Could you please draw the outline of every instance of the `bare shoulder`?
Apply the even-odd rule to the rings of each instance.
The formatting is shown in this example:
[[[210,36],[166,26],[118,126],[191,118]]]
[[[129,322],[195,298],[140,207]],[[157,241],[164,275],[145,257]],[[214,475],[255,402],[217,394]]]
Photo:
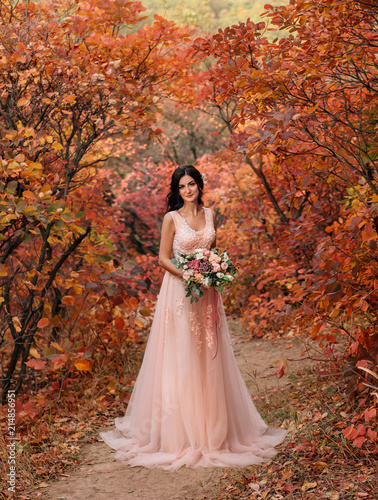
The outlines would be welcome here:
[[[210,208],[205,207],[207,211],[208,210],[210,212],[215,223],[216,218],[216,214],[214,210]]]
[[[163,222],[163,228],[167,229],[169,231],[174,231],[175,225],[174,220],[174,216],[172,212],[168,212],[164,215]]]
[[[167,222],[165,223],[173,223],[173,213],[171,212],[167,212],[164,216],[163,220]]]
[[[204,207],[211,215],[213,222],[214,228],[217,229],[217,227],[216,214],[214,210],[210,208]]]

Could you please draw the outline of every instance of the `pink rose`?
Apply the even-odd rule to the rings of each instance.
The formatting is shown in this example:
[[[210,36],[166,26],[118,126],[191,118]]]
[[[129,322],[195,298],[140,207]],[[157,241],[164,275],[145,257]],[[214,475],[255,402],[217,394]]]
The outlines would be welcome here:
[[[211,250],[205,249],[204,248],[203,253],[207,258],[209,256],[211,252],[209,251]]]
[[[220,265],[217,263],[216,262],[212,262],[212,266],[214,271],[217,272],[220,270]]]
[[[215,253],[211,252],[210,251],[209,257],[209,261],[211,262],[215,261],[215,260],[217,256]]]
[[[182,275],[183,279],[186,280],[190,279],[191,276],[190,275],[188,271],[184,271]]]
[[[224,269],[224,271],[228,268],[228,264],[226,262],[222,262],[220,265],[223,271]]]

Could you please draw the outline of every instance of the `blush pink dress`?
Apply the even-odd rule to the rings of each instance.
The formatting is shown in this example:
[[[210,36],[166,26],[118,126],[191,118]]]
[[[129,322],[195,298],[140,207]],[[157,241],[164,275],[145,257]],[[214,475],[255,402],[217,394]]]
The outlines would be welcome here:
[[[166,271],[157,302],[154,318],[142,363],[125,416],[115,420],[116,429],[99,434],[106,443],[117,451],[116,458],[132,466],[157,467],[174,471],[182,466],[193,467],[242,467],[267,461],[276,455],[274,447],[284,439],[286,433],[284,429],[268,427],[255,408],[239,370],[234,356],[221,296],[212,289],[207,290],[197,303],[191,304],[186,295],[183,280]],[[192,253],[196,248],[210,248],[216,238],[211,209],[205,208],[206,226],[202,231],[194,231],[177,212],[170,212],[165,217],[172,217],[175,224],[175,233],[173,243],[173,255]]]

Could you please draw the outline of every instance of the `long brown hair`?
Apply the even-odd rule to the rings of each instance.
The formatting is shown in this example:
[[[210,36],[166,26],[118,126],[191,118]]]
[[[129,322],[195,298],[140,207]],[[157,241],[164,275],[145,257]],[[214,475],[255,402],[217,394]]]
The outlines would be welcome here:
[[[198,202],[201,206],[203,203],[202,199],[204,183],[201,175],[199,171],[192,165],[182,165],[173,172],[170,187],[170,191],[167,197],[167,212],[168,212],[180,209],[183,206],[184,202],[182,198],[179,193],[179,187],[180,179],[186,175],[187,175],[193,178],[197,185],[199,190]]]

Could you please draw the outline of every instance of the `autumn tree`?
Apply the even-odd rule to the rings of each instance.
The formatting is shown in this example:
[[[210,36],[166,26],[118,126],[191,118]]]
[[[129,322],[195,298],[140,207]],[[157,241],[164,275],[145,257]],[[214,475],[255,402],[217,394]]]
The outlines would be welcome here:
[[[265,15],[273,26],[286,31],[286,36],[271,42],[264,35],[266,24],[247,21],[227,28],[210,37],[197,39],[193,47],[205,57],[216,60],[205,77],[219,107],[236,103],[235,112],[230,120],[231,136],[222,158],[232,169],[238,194],[224,210],[230,217],[225,229],[231,231],[238,243],[236,255],[243,264],[244,285],[234,290],[242,301],[246,322],[260,334],[275,325],[285,329],[296,317],[298,329],[314,322],[312,336],[320,341],[327,356],[331,356],[338,334],[346,335],[352,368],[364,375],[363,383],[374,383],[365,370],[377,371],[377,319],[375,313],[377,302],[376,252],[377,248],[377,143],[376,139],[377,77],[377,8],[372,2],[318,1],[292,0],[288,6],[276,7],[267,6]],[[356,444],[363,445],[365,430],[353,428],[350,433]],[[356,385],[354,374],[349,391],[368,391],[363,384]],[[248,242],[248,252],[241,251]],[[224,197],[231,191],[225,187]]]
[[[89,370],[89,349],[72,341],[82,327],[88,326],[84,315],[92,313],[92,330],[102,313],[113,326],[112,305],[124,309],[124,319],[118,321],[118,329],[125,336],[134,334],[138,288],[146,289],[148,283],[137,279],[140,271],[130,269],[115,273],[115,268],[127,255],[121,244],[125,229],[106,189],[106,177],[98,170],[111,152],[101,143],[112,135],[128,137],[139,129],[150,130],[150,137],[159,132],[155,123],[161,97],[175,92],[178,80],[182,86],[189,72],[190,55],[177,57],[178,47],[188,39],[188,30],[181,30],[157,15],[153,24],[128,34],[127,27],[134,26],[142,19],[143,8],[140,2],[94,1],[40,3],[3,1],[0,5],[1,69],[0,83],[1,213],[1,348],[10,355],[3,381],[3,395],[14,379],[18,390],[29,370],[45,367]],[[66,347],[58,345],[63,338],[67,338]],[[35,359],[28,362],[31,351]]]

